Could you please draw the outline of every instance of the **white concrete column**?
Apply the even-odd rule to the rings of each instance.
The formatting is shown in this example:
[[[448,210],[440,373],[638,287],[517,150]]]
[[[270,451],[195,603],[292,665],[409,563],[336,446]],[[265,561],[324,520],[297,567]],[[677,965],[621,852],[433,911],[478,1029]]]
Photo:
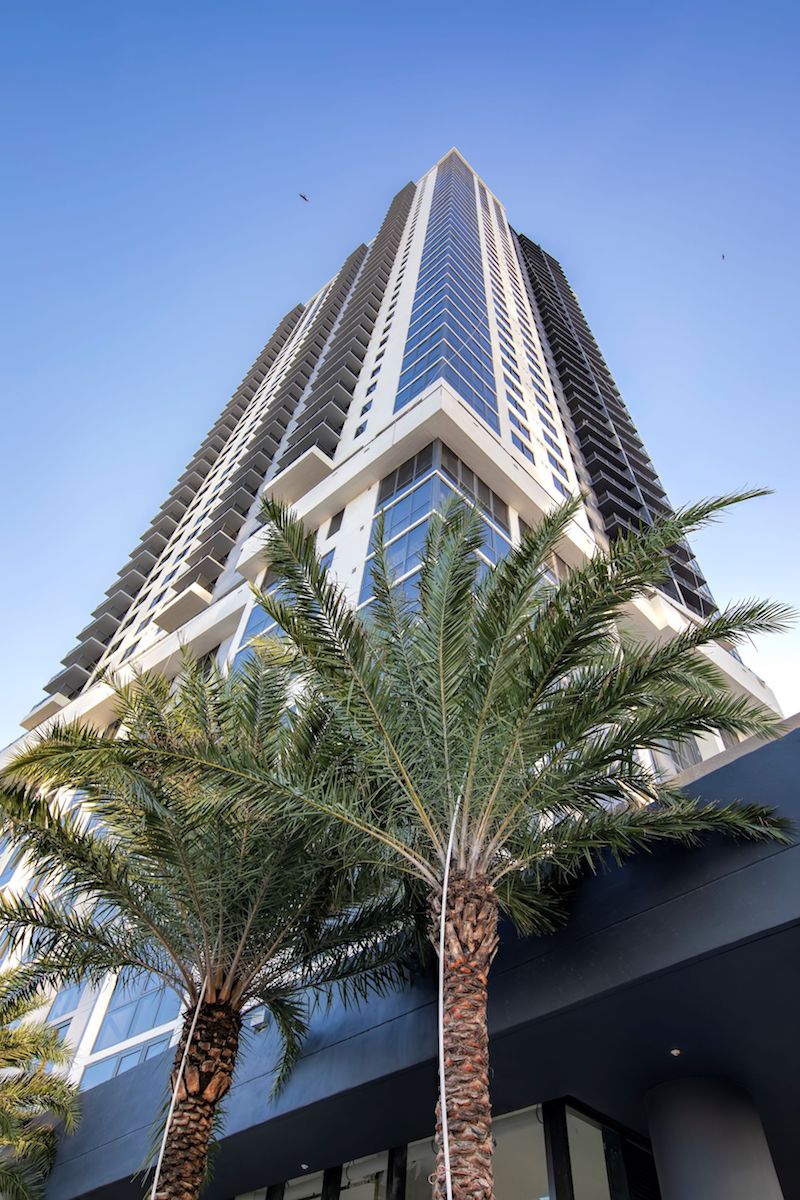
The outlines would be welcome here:
[[[647,1107],[651,1140],[663,1200],[784,1200],[758,1111],[749,1097],[737,1087],[720,1080],[689,1078],[659,1085],[647,1095]]]

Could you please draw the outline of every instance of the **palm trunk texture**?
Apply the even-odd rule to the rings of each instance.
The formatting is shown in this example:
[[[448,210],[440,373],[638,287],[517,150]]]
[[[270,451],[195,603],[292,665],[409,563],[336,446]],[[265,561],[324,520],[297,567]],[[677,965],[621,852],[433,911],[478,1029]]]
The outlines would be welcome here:
[[[228,1004],[204,1003],[200,1011],[182,1075],[178,1083],[177,1099],[170,1128],[155,1200],[198,1200],[206,1167],[215,1109],[230,1088],[240,1039],[241,1016]],[[177,1048],[171,1084],[174,1089],[194,1013],[189,1010],[184,1019],[183,1033]]]
[[[494,1200],[492,1161],[492,1121],[489,1088],[489,1066],[487,1012],[488,973],[498,947],[498,906],[494,890],[484,877],[470,878],[454,871],[450,878],[445,915],[444,1001],[443,1009],[445,1078],[453,1200]],[[438,1154],[434,1190],[435,1200],[446,1200],[446,1186],[440,1109],[437,1105],[436,1141]],[[432,914],[437,947],[441,900],[437,896],[432,903]]]

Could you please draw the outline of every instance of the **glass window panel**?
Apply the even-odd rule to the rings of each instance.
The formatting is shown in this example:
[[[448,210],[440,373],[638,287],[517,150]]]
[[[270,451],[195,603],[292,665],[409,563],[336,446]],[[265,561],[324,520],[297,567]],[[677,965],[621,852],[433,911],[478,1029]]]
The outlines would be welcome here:
[[[143,975],[135,978],[117,983],[109,1003],[109,1012],[113,1011],[126,1005],[157,985],[154,985],[152,978]]]
[[[138,1046],[118,1056],[116,1074],[119,1074],[133,1067],[138,1065],[143,1058],[143,1047]]]
[[[89,1065],[84,1069],[80,1083],[82,1089],[88,1089],[109,1079],[115,1074],[117,1063],[115,1055]]]
[[[410,1144],[407,1151],[406,1200],[431,1200],[432,1189],[430,1180],[436,1168],[436,1154],[433,1137]]]
[[[242,641],[246,641],[260,633],[269,625],[272,624],[272,620],[265,611],[259,604],[255,604],[248,618],[242,638]]]
[[[158,992],[150,992],[139,1000],[136,1005],[131,1017],[127,1036],[132,1037],[145,1032],[155,1027],[156,1023],[156,1017],[161,997]]]
[[[231,672],[233,673],[244,668],[249,660],[254,657],[255,653],[250,647],[245,647],[236,654],[231,665]]]
[[[543,1127],[539,1108],[532,1108],[496,1119],[492,1125],[495,1142],[494,1165],[495,1195],[497,1200],[546,1200],[549,1192]]]
[[[128,1037],[129,1026],[134,1014],[135,1003],[114,1011],[110,1011],[106,1013],[95,1041],[93,1049],[97,1051],[104,1049],[123,1041]]]
[[[319,1171],[297,1177],[286,1182],[284,1189],[284,1200],[316,1200],[322,1195],[323,1172]]]
[[[181,1000],[171,988],[165,987],[162,991],[156,1016],[155,1025],[158,1026],[176,1020],[180,1013],[181,1007]]]
[[[348,1200],[383,1200],[386,1194],[386,1180],[388,1160],[387,1152],[382,1152],[343,1165],[340,1195]]]
[[[611,1200],[605,1156],[602,1131],[600,1127],[580,1116],[572,1110],[567,1109],[566,1117],[574,1193],[574,1200]]]
[[[53,1001],[48,1014],[48,1021],[72,1012],[78,1007],[82,992],[82,984],[74,984],[60,990]]]
[[[170,1037],[167,1035],[146,1044],[144,1055],[144,1061],[145,1061],[157,1056],[169,1047],[170,1041]]]

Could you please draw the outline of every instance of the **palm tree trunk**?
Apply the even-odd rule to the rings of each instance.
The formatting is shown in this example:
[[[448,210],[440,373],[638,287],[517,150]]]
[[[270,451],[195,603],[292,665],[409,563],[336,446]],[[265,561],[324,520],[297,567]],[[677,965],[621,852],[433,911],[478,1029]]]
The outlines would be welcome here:
[[[470,878],[455,872],[450,877],[445,915],[444,1001],[444,1059],[453,1200],[493,1200],[492,1145],[492,1123],[488,1071],[487,983],[489,970],[497,949],[498,906],[494,890],[484,877]],[[437,1166],[434,1190],[435,1200],[446,1200],[446,1185],[440,1109],[437,1105]],[[431,905],[437,944],[441,905],[440,897],[435,897]]]
[[[240,1039],[241,1019],[239,1012],[227,1004],[205,1003],[201,1007],[181,1078],[178,1082],[177,1099],[170,1128],[155,1200],[198,1200],[208,1157],[214,1114],[219,1103],[230,1088]],[[177,1047],[171,1085],[174,1089],[194,1013],[190,1011],[185,1016],[182,1036]]]

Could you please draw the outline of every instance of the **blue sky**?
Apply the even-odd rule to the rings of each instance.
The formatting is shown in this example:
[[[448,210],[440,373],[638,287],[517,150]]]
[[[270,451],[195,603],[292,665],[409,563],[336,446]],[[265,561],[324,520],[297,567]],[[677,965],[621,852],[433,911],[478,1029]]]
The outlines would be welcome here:
[[[12,3],[5,5],[0,77],[2,122],[0,386],[4,413],[0,505],[5,586],[0,591],[0,745],[10,740],[214,418],[285,310],[317,289],[355,245],[373,235],[393,193],[456,144],[504,201],[512,223],[561,258],[674,503],[747,484],[770,484],[776,496],[751,504],[696,540],[697,553],[719,601],[758,593],[800,603],[797,377],[798,161],[797,5],[718,3],[453,2],[268,4],[251,1]],[[762,645],[753,664],[775,687],[786,711],[800,710],[800,633]]]

